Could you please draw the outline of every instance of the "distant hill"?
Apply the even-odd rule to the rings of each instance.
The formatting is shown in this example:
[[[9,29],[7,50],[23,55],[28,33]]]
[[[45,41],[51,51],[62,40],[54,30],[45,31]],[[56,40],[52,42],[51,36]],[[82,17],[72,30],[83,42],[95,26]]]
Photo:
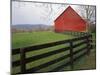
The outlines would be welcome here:
[[[12,29],[23,30],[36,30],[43,29],[47,29],[51,27],[50,25],[37,24],[33,25],[29,24],[19,24],[17,25],[12,25],[11,27]]]

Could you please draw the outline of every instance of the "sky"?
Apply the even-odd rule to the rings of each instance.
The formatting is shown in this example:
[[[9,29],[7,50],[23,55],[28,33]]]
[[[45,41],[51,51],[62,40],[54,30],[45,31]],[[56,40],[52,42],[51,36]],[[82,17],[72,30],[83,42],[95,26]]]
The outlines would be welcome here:
[[[19,2],[13,1],[12,4],[12,25],[28,24],[36,25],[37,24],[52,25],[54,25],[54,21],[65,9],[69,6],[67,3],[66,5],[60,4],[54,4],[42,3],[38,3],[34,2],[36,3],[32,2]],[[80,5],[70,5],[80,16],[82,16],[82,12],[84,11],[80,11],[79,7],[78,6]]]
[[[50,8],[50,4],[35,3],[23,2],[12,2],[12,25],[23,24],[38,24],[53,25],[54,24],[54,20],[70,5],[53,4],[52,5],[52,9]],[[74,11],[77,7],[78,6],[72,5],[71,5],[74,9]]]
[[[91,5],[95,5],[96,4],[96,0],[23,0],[26,1],[37,1],[48,2],[52,2],[65,3],[78,4],[86,4],[84,5],[88,4],[86,5],[90,4]]]

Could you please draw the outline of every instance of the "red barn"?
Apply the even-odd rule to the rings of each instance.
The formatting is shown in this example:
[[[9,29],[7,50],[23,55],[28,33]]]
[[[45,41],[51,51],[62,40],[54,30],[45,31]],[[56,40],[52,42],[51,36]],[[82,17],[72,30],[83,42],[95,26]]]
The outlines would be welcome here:
[[[55,24],[55,31],[57,32],[70,31],[76,31],[81,32],[86,31],[86,21],[81,18],[80,15],[79,16],[75,10],[70,7],[72,6],[70,6],[58,17],[57,18],[54,22]]]

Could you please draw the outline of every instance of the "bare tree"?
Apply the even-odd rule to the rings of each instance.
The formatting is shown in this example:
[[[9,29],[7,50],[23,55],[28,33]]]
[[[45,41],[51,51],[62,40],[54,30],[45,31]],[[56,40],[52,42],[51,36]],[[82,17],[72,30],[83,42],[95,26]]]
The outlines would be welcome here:
[[[24,7],[25,5],[31,5],[31,7],[40,7],[41,8],[43,7],[44,8],[44,11],[42,12],[42,16],[39,17],[44,20],[44,19],[47,19],[48,18],[50,20],[53,17],[53,14],[56,14],[57,12],[54,12],[55,8],[54,8],[55,4],[51,4],[51,3],[45,3],[45,2],[44,3],[43,2],[39,2],[39,3],[34,1],[27,1],[27,0],[11,0],[16,2],[19,2],[19,4],[18,7]],[[59,9],[63,9],[63,6],[65,8],[68,6],[63,4],[59,4],[57,5],[57,10],[59,10]],[[33,5],[32,3],[34,3]],[[31,4],[30,4],[31,3]],[[32,5],[31,4],[32,4]]]
[[[87,31],[90,32],[91,31],[90,27],[91,28],[90,26],[92,26],[93,22],[94,24],[96,20],[95,16],[96,18],[95,12],[96,14],[96,7],[94,6],[87,5],[85,6],[79,6],[80,11],[81,9],[81,14],[83,18],[87,21]]]

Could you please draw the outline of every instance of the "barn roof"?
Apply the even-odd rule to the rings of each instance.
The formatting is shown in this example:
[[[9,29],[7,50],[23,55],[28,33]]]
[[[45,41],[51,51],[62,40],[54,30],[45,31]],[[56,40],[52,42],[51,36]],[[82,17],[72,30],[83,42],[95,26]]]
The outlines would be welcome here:
[[[79,18],[86,22],[74,9],[70,6],[68,6],[64,11],[64,12],[59,15],[55,20],[55,21],[63,15],[64,13],[70,11],[68,10],[72,10],[75,14],[77,14],[78,17],[81,17]]]

